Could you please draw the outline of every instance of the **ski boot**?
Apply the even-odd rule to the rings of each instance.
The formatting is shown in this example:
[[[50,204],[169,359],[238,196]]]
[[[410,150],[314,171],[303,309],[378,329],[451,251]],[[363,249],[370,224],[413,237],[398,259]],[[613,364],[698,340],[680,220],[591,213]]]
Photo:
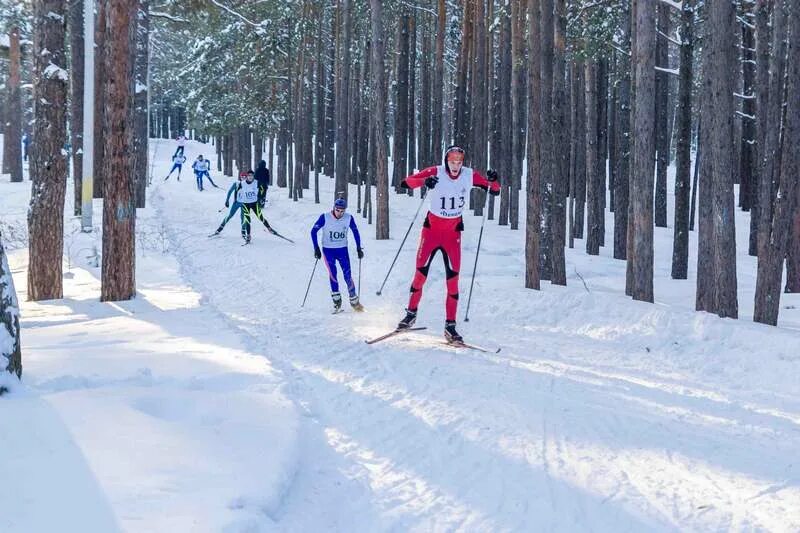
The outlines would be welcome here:
[[[455,327],[456,321],[446,321],[444,331],[445,337],[448,343],[463,343],[463,337],[456,331]]]
[[[335,314],[342,312],[342,300],[341,296],[339,292],[335,292],[331,294],[333,302],[334,308],[332,313]]]
[[[251,243],[251,236],[249,235],[244,235],[243,237],[244,241],[244,245],[245,243],[246,245]]]
[[[363,312],[364,308],[362,304],[360,303],[359,298],[358,296],[352,296],[354,297],[350,297],[350,303],[353,310],[359,312]]]
[[[417,311],[415,310],[406,309],[407,312],[405,317],[399,322],[396,329],[398,330],[402,330],[410,328],[415,324]]]

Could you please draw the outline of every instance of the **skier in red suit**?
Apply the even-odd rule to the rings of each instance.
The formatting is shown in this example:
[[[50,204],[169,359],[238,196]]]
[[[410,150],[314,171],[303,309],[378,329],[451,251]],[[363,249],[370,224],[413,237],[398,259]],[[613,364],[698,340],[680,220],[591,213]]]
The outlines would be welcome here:
[[[464,166],[464,150],[456,145],[446,149],[442,166],[429,167],[404,179],[400,186],[412,189],[425,186],[429,189],[427,195],[430,200],[430,206],[423,225],[416,257],[416,270],[412,282],[406,316],[399,323],[396,329],[408,329],[415,323],[419,303],[430,266],[437,251],[442,251],[446,275],[446,309],[445,338],[450,342],[464,342],[455,328],[459,291],[458,287],[461,258],[461,233],[464,229],[462,213],[472,187],[479,187],[496,196],[501,192],[497,173],[490,169],[485,177],[471,168]]]

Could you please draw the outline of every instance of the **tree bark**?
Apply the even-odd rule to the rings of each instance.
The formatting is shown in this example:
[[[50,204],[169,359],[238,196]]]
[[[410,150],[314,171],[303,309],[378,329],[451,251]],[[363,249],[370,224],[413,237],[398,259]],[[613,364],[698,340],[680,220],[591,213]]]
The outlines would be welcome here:
[[[676,173],[674,189],[675,201],[673,247],[671,275],[672,279],[687,279],[688,271],[689,223],[691,164],[692,111],[693,57],[694,0],[683,0],[681,19],[681,36],[679,80],[678,110],[676,120],[677,139],[676,154]]]
[[[94,136],[93,169],[93,198],[102,198],[104,187],[104,163],[106,159],[105,149],[108,141],[108,133],[104,129],[105,119],[104,115],[105,107],[104,101],[106,90],[105,54],[107,53],[107,20],[106,13],[108,0],[97,0],[97,16],[95,30],[95,60],[94,81],[95,85]]]
[[[701,292],[700,283],[710,281],[713,285],[713,299],[700,302],[698,297],[698,307],[703,304],[702,309],[716,313],[722,317],[736,318],[738,314],[738,304],[736,290],[736,268],[733,181],[733,91],[735,68],[733,40],[730,30],[735,24],[734,7],[729,2],[711,3],[708,8],[706,41],[704,45],[704,97],[705,109],[704,116],[708,117],[708,124],[701,139],[705,139],[709,149],[704,155],[705,162],[701,170],[701,180],[710,185],[709,189],[701,189],[701,202],[711,202],[709,214],[706,206],[707,225],[711,228],[701,232],[698,244],[700,251],[697,257],[714,262],[712,267],[703,267],[710,276],[701,280],[700,273],[701,267],[698,263],[698,296]]]
[[[758,256],[763,256],[765,247],[769,245],[770,226],[772,219],[778,178],[780,170],[780,141],[785,65],[785,57],[786,15],[781,2],[776,2],[773,6],[772,41],[772,49],[770,53],[769,80],[769,92],[766,111],[766,119],[763,149],[760,153],[758,208]]]
[[[375,159],[376,201],[377,206],[376,219],[376,239],[382,240],[389,239],[389,217],[388,182],[384,123],[385,109],[383,37],[382,24],[382,0],[370,0],[372,33],[372,67],[374,108],[375,114],[375,148],[374,153]]]
[[[762,187],[762,180],[761,159],[765,153],[765,142],[767,127],[767,111],[769,99],[770,26],[769,24],[771,0],[757,0],[755,8],[756,42],[756,138],[755,153],[756,161],[755,178],[752,185],[753,202],[751,210],[748,253],[752,256],[756,256],[758,252],[758,232],[760,216],[759,212],[760,194]]]
[[[510,175],[503,177],[511,182],[509,188],[509,219],[510,227],[513,231],[519,228],[519,192],[521,188],[522,168],[525,147],[524,108],[524,60],[525,56],[524,35],[524,25],[526,10],[526,0],[512,0],[511,37],[511,65],[512,69],[511,90],[512,119],[511,150],[511,164]]]
[[[65,2],[61,0],[35,0],[34,7],[34,136],[30,174],[33,182],[28,217],[29,240],[28,299],[35,301],[62,298],[63,215],[67,174],[67,160],[64,150],[66,139],[66,109],[68,76],[64,68],[66,64],[65,43]]]
[[[443,151],[443,146],[444,78],[444,46],[446,30],[446,7],[445,0],[438,0],[437,19],[437,27],[434,66],[433,89],[432,121],[431,126],[431,144],[429,153],[431,156],[432,160],[437,160]]]
[[[541,105],[542,123],[541,144],[542,148],[541,157],[541,179],[540,183],[542,200],[542,216],[540,244],[540,279],[552,280],[553,229],[552,206],[554,159],[553,124],[552,115],[553,105],[552,105],[554,37],[554,8],[553,0],[540,0],[541,20]]]
[[[150,19],[149,8],[149,0],[138,0],[139,7],[137,12],[135,84],[134,95],[134,143],[135,199],[137,208],[144,208],[146,204],[146,189],[149,177],[148,148],[149,141],[147,128],[148,106],[149,40]]]
[[[528,84],[528,98],[530,109],[527,115],[528,120],[527,181],[526,236],[526,259],[525,288],[540,290],[540,259],[541,203],[541,125],[541,44],[542,40],[539,22],[540,16],[540,0],[528,0],[528,6],[530,25],[528,33],[529,55]]]
[[[586,59],[584,69],[585,90],[586,138],[586,182],[587,218],[586,252],[590,255],[599,255],[602,228],[598,219],[604,215],[601,200],[602,189],[600,185],[598,153],[598,131],[596,127],[597,121],[597,83],[596,79],[597,65],[593,59]]]
[[[636,26],[632,58],[635,66],[635,101],[633,125],[635,141],[633,155],[632,196],[633,218],[632,245],[633,257],[628,258],[632,263],[632,298],[653,303],[653,230],[654,132],[655,50],[655,2],[648,0],[636,0],[634,4],[635,22]]]
[[[669,142],[668,127],[669,93],[669,75],[662,71],[655,71],[655,122],[656,156],[655,207],[654,218],[656,227],[667,227],[667,168],[669,164]],[[659,2],[657,12],[658,19],[657,24],[659,34],[656,39],[656,66],[669,69],[668,41],[661,34],[670,35],[670,7],[662,2]]]
[[[135,223],[136,217],[134,188],[135,178],[133,161],[128,155],[134,140],[132,95],[135,51],[136,16],[139,2],[127,0],[108,0],[107,17],[108,38],[105,68],[107,81],[105,88],[105,130],[109,138],[105,176],[114,176],[114,179],[105,179],[103,185],[103,235],[101,301],[112,301],[127,300],[135,296]]]
[[[619,108],[617,112],[618,124],[616,130],[618,137],[616,144],[618,153],[616,159],[617,169],[614,182],[614,246],[613,255],[615,259],[626,260],[628,245],[627,239],[629,222],[628,217],[630,204],[629,204],[631,152],[631,141],[630,137],[632,113],[631,106],[631,80],[632,74],[630,57],[629,53],[620,53],[618,67],[620,79],[619,83],[618,104]],[[625,51],[631,50],[631,12],[629,7],[625,12],[624,21],[622,25],[622,46]]]
[[[393,164],[392,183],[396,191],[406,193],[405,189],[400,188],[400,183],[408,174],[407,162],[408,144],[408,111],[409,41],[409,17],[405,10],[398,20],[397,65],[395,91],[396,111],[394,115],[393,158]]]
[[[7,95],[6,100],[7,120],[4,129],[3,173],[11,175],[11,182],[23,182],[23,156],[21,146],[21,138],[23,126],[22,107],[22,101],[20,87],[21,54],[20,37],[20,28],[15,26],[9,32],[10,43],[9,50],[9,75],[7,83]]]
[[[551,284],[566,285],[566,267],[565,256],[566,234],[566,202],[569,168],[568,136],[570,127],[567,110],[566,79],[566,41],[567,37],[566,0],[555,0],[554,25],[554,46],[553,99],[552,116],[553,126],[552,130],[554,147],[559,146],[558,150],[553,152],[552,171],[553,192],[552,197],[552,269]]]
[[[70,133],[72,152],[73,190],[73,213],[76,217],[82,214],[82,188],[83,170],[82,166],[83,154],[83,120],[84,112],[83,105],[84,83],[84,19],[83,2],[77,1],[68,8],[69,12],[68,21],[70,36],[70,78],[71,82]]]
[[[789,28],[788,57],[795,60],[789,61],[786,106],[786,117],[778,192],[769,237],[763,256],[759,253],[755,300],[754,321],[776,326],[780,307],[781,281],[783,270],[783,264],[792,231],[800,189],[798,185],[798,173],[800,173],[800,154],[796,148],[800,143],[800,63],[796,60],[800,51],[800,8],[795,4],[791,9]]]
[[[743,23],[742,28],[742,46],[741,61],[743,80],[742,92],[745,97],[742,103],[742,122],[740,146],[740,158],[739,177],[740,181],[739,196],[739,204],[743,211],[750,211],[754,201],[755,165],[757,161],[755,148],[756,138],[756,126],[754,117],[756,116],[755,79],[755,65],[756,55],[754,51],[755,45],[754,31],[750,23]],[[745,14],[753,14],[752,4],[744,3],[742,7]]]
[[[337,113],[336,148],[335,195],[343,194],[344,199],[348,198],[349,165],[350,153],[349,155],[347,134],[349,129],[349,120],[348,109],[350,105],[350,93],[349,95],[351,59],[350,47],[351,41],[351,15],[350,0],[341,0],[340,7],[342,18],[343,33],[341,45],[342,47],[340,80],[341,84],[337,102]]]

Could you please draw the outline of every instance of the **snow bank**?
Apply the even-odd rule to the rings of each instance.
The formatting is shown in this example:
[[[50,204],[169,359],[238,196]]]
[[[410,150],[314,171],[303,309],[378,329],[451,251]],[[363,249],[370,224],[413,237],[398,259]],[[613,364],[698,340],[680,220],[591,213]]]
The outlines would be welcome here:
[[[5,431],[0,431],[0,470],[7,490],[0,498],[0,531],[240,531],[267,527],[289,489],[297,470],[299,420],[296,406],[286,397],[284,377],[260,353],[260,347],[245,345],[182,279],[174,258],[151,250],[140,250],[137,262],[138,297],[130,302],[99,303],[99,268],[90,267],[85,255],[101,236],[68,232],[64,248],[72,252],[70,270],[65,263],[64,299],[29,303],[22,292],[24,381],[21,385],[1,371],[0,384],[10,382],[12,393],[0,399],[0,413]],[[24,216],[27,192],[0,183],[0,212]],[[26,249],[10,252],[11,265],[18,287],[26,287]],[[101,204],[95,203],[97,221],[101,219]]]

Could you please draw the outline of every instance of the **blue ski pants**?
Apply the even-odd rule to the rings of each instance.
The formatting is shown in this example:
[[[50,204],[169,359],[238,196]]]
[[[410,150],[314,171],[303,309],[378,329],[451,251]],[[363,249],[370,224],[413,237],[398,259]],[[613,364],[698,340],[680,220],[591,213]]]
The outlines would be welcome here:
[[[338,278],[336,264],[338,262],[341,268],[348,289],[349,297],[356,297],[356,289],[352,278],[350,261],[347,247],[335,248],[329,248],[323,247],[322,252],[325,263],[329,273],[329,279],[332,293],[339,292]]]

